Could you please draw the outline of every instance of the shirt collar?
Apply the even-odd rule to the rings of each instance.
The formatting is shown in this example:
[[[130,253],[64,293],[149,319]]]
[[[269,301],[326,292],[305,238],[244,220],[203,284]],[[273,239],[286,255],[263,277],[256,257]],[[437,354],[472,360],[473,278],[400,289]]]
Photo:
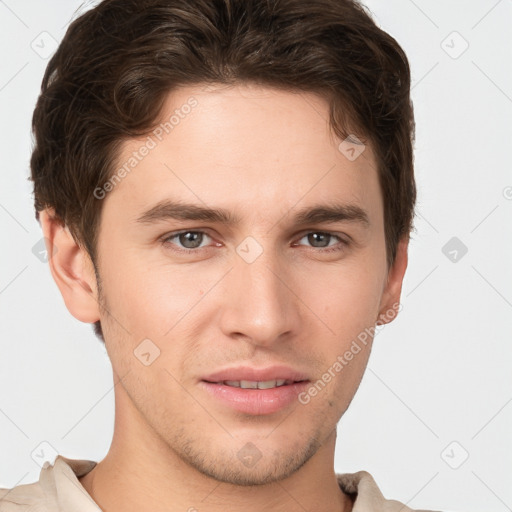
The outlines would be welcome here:
[[[71,459],[58,454],[53,465],[46,464],[41,472],[40,482],[45,492],[49,494],[54,494],[61,510],[72,510],[76,512],[103,512],[87,492],[78,479],[92,470],[97,465],[95,461],[80,459]],[[361,471],[354,473],[345,473],[336,475],[341,490],[348,494],[355,495],[355,499],[352,512],[392,512],[397,509],[403,512],[411,512],[410,508],[398,502],[386,500],[382,494],[371,474],[365,471]],[[400,505],[400,508],[395,508],[393,504]]]

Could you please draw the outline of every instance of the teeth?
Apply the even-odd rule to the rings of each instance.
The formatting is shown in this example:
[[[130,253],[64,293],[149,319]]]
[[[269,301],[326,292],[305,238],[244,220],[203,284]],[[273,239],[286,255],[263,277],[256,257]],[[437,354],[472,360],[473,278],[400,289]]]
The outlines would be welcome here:
[[[223,384],[233,387],[239,387],[243,389],[269,389],[282,386],[291,382],[284,379],[276,379],[278,380],[260,381],[244,381],[246,380],[238,381],[223,381]]]
[[[246,381],[242,380],[241,382],[240,380],[240,387],[244,389],[257,389],[258,387],[258,382],[256,381]]]

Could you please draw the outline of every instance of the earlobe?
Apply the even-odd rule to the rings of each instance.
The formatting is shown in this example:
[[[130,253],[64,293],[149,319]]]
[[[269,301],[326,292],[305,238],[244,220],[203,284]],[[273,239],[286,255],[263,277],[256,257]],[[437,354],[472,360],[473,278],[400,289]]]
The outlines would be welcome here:
[[[400,307],[400,299],[403,280],[408,262],[408,250],[409,238],[402,238],[398,244],[395,260],[391,268],[389,269],[387,281],[382,295],[378,318],[376,322],[379,325],[387,324],[393,320],[398,314]]]
[[[74,317],[85,323],[93,323],[100,320],[96,278],[91,260],[86,250],[77,244],[67,227],[58,219],[54,215],[52,210],[48,209],[40,212],[40,220],[46,245],[51,273],[61,293],[67,308]]]

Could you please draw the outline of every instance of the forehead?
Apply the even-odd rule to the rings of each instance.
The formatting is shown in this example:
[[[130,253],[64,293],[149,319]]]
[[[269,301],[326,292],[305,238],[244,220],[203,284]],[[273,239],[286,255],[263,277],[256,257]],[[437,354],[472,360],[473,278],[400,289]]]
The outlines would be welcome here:
[[[359,205],[368,211],[370,217],[378,218],[383,213],[375,159],[370,145],[357,147],[351,152],[351,146],[334,136],[329,125],[329,106],[324,99],[314,93],[294,92],[255,85],[239,85],[233,86],[212,86],[198,85],[179,88],[168,95],[156,127],[144,137],[125,141],[119,155],[116,168],[126,170],[107,196],[107,203],[114,203],[118,209],[131,205],[132,217],[171,196],[187,202],[230,209],[236,214],[268,218],[272,212],[286,211],[296,206],[304,207],[314,203],[341,201]]]

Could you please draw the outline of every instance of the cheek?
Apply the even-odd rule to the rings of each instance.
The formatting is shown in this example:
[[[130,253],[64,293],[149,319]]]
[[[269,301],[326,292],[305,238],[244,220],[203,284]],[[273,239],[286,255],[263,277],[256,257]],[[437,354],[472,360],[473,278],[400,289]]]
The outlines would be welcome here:
[[[326,358],[324,368],[304,391],[298,397],[298,402],[310,418],[321,417],[325,426],[331,423],[335,425],[348,408],[359,386],[367,364],[371,348],[371,340],[366,343],[358,343],[359,347],[346,345],[337,352]]]
[[[315,348],[305,346],[305,349],[314,351],[316,356],[322,363],[318,376],[323,382],[327,382],[325,398],[342,407],[350,400],[358,385],[368,361],[379,308],[383,279],[383,275],[378,270],[378,266],[368,258],[365,263],[343,268],[323,282],[329,283],[326,293],[309,294],[311,309],[318,312],[323,324],[316,322],[327,334],[318,340]],[[329,330],[324,329],[327,325]]]
[[[192,271],[192,267],[183,265],[182,268],[175,266],[147,263],[143,264],[140,257],[123,260],[121,272],[112,267],[105,265],[104,270],[104,292],[113,316],[131,333],[133,338],[146,337],[160,338],[164,336],[193,309],[200,300],[209,286],[209,280]]]
[[[323,312],[326,322],[336,334],[340,335],[345,340],[347,335],[353,335],[374,323],[377,318],[382,292],[384,279],[383,273],[378,269],[378,265],[369,258],[362,258],[359,262],[344,267],[340,266],[339,271],[333,273],[323,280],[325,284],[323,293],[315,293],[312,299],[315,303],[316,311]],[[311,283],[319,281],[312,278]]]

